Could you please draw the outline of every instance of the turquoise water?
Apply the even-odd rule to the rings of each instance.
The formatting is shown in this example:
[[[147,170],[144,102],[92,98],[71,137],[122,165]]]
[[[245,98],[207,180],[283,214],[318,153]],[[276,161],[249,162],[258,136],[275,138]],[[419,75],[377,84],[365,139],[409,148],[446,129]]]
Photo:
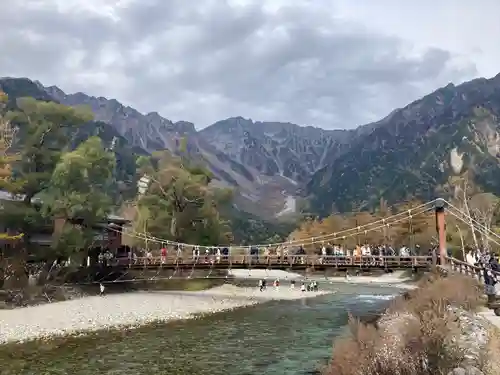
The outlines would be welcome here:
[[[284,375],[311,374],[327,362],[331,354],[333,340],[344,331],[349,311],[356,315],[364,315],[377,312],[390,297],[398,293],[397,289],[344,285],[338,286],[326,285],[339,291],[335,294],[297,301],[272,302],[186,321],[151,326],[131,331],[103,332],[80,338],[60,339],[48,344],[32,343],[0,347],[0,362],[2,366],[2,375],[43,374],[61,374],[84,375],[96,374],[145,375],[155,374],[162,375],[223,375],[277,374]]]

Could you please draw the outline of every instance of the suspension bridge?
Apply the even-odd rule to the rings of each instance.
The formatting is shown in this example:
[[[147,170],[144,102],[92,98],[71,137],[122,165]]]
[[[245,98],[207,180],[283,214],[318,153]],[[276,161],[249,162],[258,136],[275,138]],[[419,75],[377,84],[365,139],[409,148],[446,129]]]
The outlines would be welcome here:
[[[308,238],[294,239],[285,242],[237,246],[222,245],[218,246],[203,246],[196,244],[181,243],[130,230],[119,231],[122,235],[145,241],[156,248],[156,254],[152,251],[145,256],[134,256],[130,253],[116,258],[109,264],[113,269],[142,270],[156,270],[158,274],[172,272],[174,276],[181,274],[187,277],[208,277],[215,273],[219,278],[222,273],[217,271],[230,271],[234,269],[257,269],[318,272],[334,269],[341,271],[356,269],[363,271],[375,270],[428,269],[437,266],[446,267],[450,265],[463,267],[467,267],[468,272],[472,272],[473,265],[448,256],[446,240],[446,214],[470,227],[500,247],[500,236],[464,212],[443,199],[434,200],[399,213],[361,225],[336,232]],[[369,236],[375,232],[383,232],[392,227],[406,222],[411,229],[412,222],[417,216],[434,214],[435,218],[437,247],[425,250],[426,254],[415,254],[415,245],[409,237],[407,254],[398,253],[383,246],[376,246],[367,254],[362,252],[362,245],[373,244]],[[355,237],[358,246],[351,250],[343,245],[347,239]],[[332,255],[332,247],[336,243],[338,249]],[[408,237],[414,235],[409,232]],[[473,271],[478,275],[478,270]]]
[[[155,244],[161,255],[151,253],[143,257],[117,257],[109,264],[97,266],[98,272],[91,284],[104,282],[119,283],[126,282],[202,278],[229,278],[233,269],[257,270],[272,270],[295,271],[310,273],[324,272],[326,278],[327,272],[332,270],[339,271],[358,270],[362,272],[375,270],[388,271],[405,269],[418,270],[427,270],[436,269],[445,274],[455,272],[465,274],[484,283],[484,269],[476,264],[466,260],[465,245],[462,240],[462,261],[453,257],[447,251],[446,215],[453,218],[500,248],[500,235],[493,231],[471,216],[443,199],[437,199],[407,210],[366,224],[319,236],[290,240],[285,242],[240,246],[206,246],[176,242],[129,230],[120,230],[122,235],[146,241],[150,244]],[[412,229],[412,222],[418,215],[435,215],[436,239],[437,244],[424,255],[415,255],[415,245],[409,237],[410,252],[406,254],[398,254],[388,253],[387,247],[379,246],[378,250],[366,255],[359,251],[362,237],[364,244],[370,244],[370,234],[386,230],[394,225],[407,222]],[[347,239],[355,237],[358,245],[353,251],[342,245]],[[332,254],[324,250],[334,244],[341,244],[336,248],[342,250],[338,253]],[[489,305],[500,316],[500,302],[494,302]],[[494,272],[499,280],[500,273]],[[109,230],[118,230],[110,226]]]

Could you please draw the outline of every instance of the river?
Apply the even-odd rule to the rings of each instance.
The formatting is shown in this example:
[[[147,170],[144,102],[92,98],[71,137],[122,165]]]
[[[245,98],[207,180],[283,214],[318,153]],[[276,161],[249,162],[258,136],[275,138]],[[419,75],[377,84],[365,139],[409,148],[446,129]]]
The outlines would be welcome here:
[[[292,301],[275,301],[191,320],[160,324],[129,331],[111,332],[100,332],[78,338],[59,339],[46,343],[31,343],[0,346],[1,375],[61,374],[82,375],[183,375],[265,375],[269,374],[292,375],[311,374],[322,365],[326,364],[331,354],[333,340],[345,330],[348,311],[356,315],[364,315],[378,312],[386,301],[399,292],[395,289],[376,286],[344,285],[327,285],[321,287],[337,289],[337,293],[304,300]]]

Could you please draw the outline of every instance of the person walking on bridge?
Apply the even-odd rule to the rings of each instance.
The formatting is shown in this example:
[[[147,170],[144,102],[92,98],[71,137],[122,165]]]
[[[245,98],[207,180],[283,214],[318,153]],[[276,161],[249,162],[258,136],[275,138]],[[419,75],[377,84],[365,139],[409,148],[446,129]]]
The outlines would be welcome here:
[[[162,247],[160,251],[161,255],[161,263],[162,265],[166,263],[167,257],[167,251],[166,247]]]

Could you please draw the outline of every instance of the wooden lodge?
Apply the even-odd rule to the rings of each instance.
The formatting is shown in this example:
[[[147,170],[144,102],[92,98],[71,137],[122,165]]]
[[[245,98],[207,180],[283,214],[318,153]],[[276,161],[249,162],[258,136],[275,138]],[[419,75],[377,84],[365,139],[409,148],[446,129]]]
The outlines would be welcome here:
[[[107,248],[115,253],[122,245],[122,231],[124,226],[130,223],[130,220],[114,215],[109,215],[105,221],[96,225],[92,228],[94,232],[94,238],[93,247]],[[30,240],[30,244],[33,245],[33,252],[38,253],[51,246],[55,235],[59,233],[66,221],[62,219],[55,218],[54,220],[49,220],[46,225],[42,225],[36,233],[31,233]],[[8,255],[9,251],[18,248],[19,244],[22,239],[21,232],[16,228],[9,228],[9,224],[0,220],[0,233],[4,233],[4,238],[0,237],[0,249],[3,254]],[[7,210],[8,208],[5,202],[22,202],[23,196],[14,196],[4,191],[0,190],[0,209]],[[83,220],[72,220],[72,224],[77,225],[81,225]],[[41,205],[41,200],[36,200],[35,205],[38,201]]]

